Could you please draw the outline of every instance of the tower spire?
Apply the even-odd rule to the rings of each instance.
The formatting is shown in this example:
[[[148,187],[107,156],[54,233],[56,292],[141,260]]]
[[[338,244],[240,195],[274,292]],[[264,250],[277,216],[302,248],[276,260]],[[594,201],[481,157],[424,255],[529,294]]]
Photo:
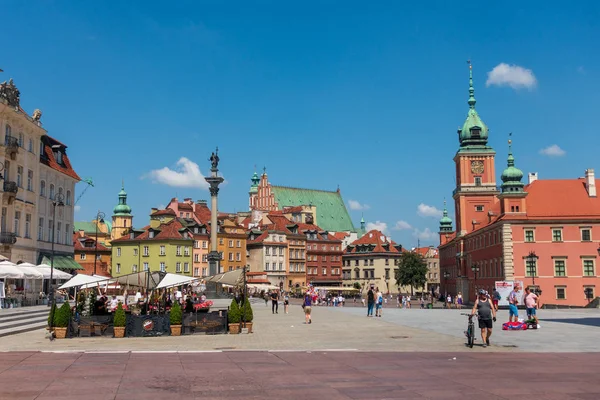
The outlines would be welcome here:
[[[474,96],[473,76],[472,71],[472,67],[471,60],[468,60],[467,62],[469,66],[469,98],[468,103],[470,108],[473,109],[475,108],[476,100]]]
[[[512,140],[509,138],[512,137],[512,133],[509,133],[508,147],[507,168],[502,172],[501,178],[503,182],[501,188],[503,193],[510,192],[517,192],[522,193],[524,185],[521,181],[523,177],[523,172],[519,169],[515,167],[515,160],[512,151]]]

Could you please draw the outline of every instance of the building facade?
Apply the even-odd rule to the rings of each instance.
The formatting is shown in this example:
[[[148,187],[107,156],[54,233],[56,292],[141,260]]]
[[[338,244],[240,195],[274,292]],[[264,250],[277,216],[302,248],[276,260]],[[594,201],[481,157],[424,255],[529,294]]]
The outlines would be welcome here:
[[[342,287],[342,258],[343,254],[342,241],[338,239],[332,234],[313,224],[302,224],[298,224],[298,231],[303,233],[306,237],[306,278],[307,282],[314,286],[325,287]]]
[[[247,242],[248,258],[248,263],[250,272],[263,272],[266,276],[271,285],[279,287],[282,290],[289,290],[286,279],[289,266],[288,249],[288,242],[285,232],[273,230],[258,231],[254,230],[249,233]]]
[[[74,170],[66,153],[67,146],[48,135],[41,122],[42,111],[36,109],[30,117],[20,106],[20,92],[11,80],[0,84],[0,131],[4,136],[2,143],[4,148],[0,155],[2,166],[2,211],[0,223],[0,253],[14,262],[50,263],[51,241],[55,240],[55,263],[58,268],[77,269],[82,268],[73,261],[73,246],[72,241],[74,206],[73,198],[75,185],[80,179]],[[61,194],[63,203],[53,207],[57,194]]]
[[[150,225],[140,229],[131,229],[126,235],[112,241],[112,276],[119,276],[147,270],[173,273],[192,276],[193,254],[192,250],[194,242],[193,234],[187,227],[186,223],[173,215],[165,215],[154,213],[150,217]]]
[[[99,242],[96,244],[95,237],[86,235],[84,231],[80,231],[72,234],[73,236],[74,252],[74,258],[77,263],[83,267],[82,273],[90,275],[96,274],[111,277],[111,249]]]
[[[453,294],[461,292],[465,298],[473,300],[478,289],[493,290],[496,281],[520,281],[541,293],[541,304],[564,306],[585,306],[593,298],[597,297],[600,284],[597,265],[600,254],[600,202],[596,189],[598,182],[592,169],[586,169],[584,178],[557,180],[537,180],[537,174],[531,174],[527,185],[522,182],[524,174],[517,167],[509,139],[507,165],[501,176],[502,182],[500,189],[496,187],[494,165],[494,151],[487,145],[488,129],[475,110],[474,90],[470,71],[468,116],[459,134],[459,149],[455,157],[457,187],[454,191],[456,230],[445,206],[440,225],[440,268],[442,291]]]
[[[251,180],[251,187],[249,193],[249,210],[272,211],[279,210],[291,214],[289,218],[294,222],[316,225],[329,232],[356,232],[339,190],[333,191],[327,191],[295,188],[271,185],[265,169],[260,178],[255,172]]]
[[[410,293],[410,288],[403,290],[396,285],[395,272],[398,267],[398,262],[402,253],[402,246],[394,242],[388,237],[378,230],[371,230],[362,237],[353,242],[344,250],[343,259],[343,287],[353,287],[355,283],[359,283],[363,292],[372,285],[379,288],[384,293]]]

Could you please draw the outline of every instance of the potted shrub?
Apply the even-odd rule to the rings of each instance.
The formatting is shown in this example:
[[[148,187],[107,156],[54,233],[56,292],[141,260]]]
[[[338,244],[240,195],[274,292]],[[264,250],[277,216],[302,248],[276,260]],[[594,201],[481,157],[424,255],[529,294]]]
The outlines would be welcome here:
[[[178,301],[176,301],[171,308],[169,316],[170,324],[171,336],[181,336],[182,320],[182,310],[180,305]]]
[[[228,312],[228,325],[230,334],[239,334],[240,330],[241,311],[236,300],[233,298]]]
[[[245,327],[248,328],[248,333],[252,333],[253,322],[253,311],[250,303],[248,299],[246,298],[243,303],[241,310],[242,315],[241,318],[244,323]]]
[[[126,315],[121,302],[119,302],[116,310],[114,314],[113,324],[114,328],[114,338],[123,338],[125,334],[126,319]]]
[[[66,338],[67,330],[70,322],[71,316],[71,310],[69,302],[65,302],[61,307],[57,309],[54,315],[54,322],[53,320],[55,337],[58,339],[62,339]]]
[[[56,317],[58,310],[58,309],[55,303],[53,304],[52,304],[50,312],[48,316],[48,327],[47,329],[51,332],[53,331],[55,326],[53,322],[55,319],[56,321]]]

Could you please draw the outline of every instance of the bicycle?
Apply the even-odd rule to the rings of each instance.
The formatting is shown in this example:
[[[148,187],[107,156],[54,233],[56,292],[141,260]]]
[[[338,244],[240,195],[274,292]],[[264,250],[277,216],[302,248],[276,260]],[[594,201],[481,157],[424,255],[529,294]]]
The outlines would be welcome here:
[[[464,332],[467,338],[467,344],[470,348],[474,348],[473,347],[475,339],[475,325],[473,321],[474,315],[465,313],[461,313],[461,315],[465,315],[468,316],[468,326],[467,331]]]

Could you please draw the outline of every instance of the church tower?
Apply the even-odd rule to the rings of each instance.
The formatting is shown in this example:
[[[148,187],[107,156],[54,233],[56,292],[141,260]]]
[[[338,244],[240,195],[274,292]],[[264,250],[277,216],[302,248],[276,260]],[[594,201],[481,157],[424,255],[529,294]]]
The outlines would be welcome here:
[[[522,214],[526,213],[526,200],[527,192],[524,191],[524,185],[522,179],[524,174],[521,170],[515,167],[515,160],[512,151],[512,140],[508,140],[509,151],[507,161],[507,167],[503,172],[501,176],[502,182],[501,189],[502,193],[498,196],[501,203],[501,213],[504,214]]]
[[[257,206],[258,190],[260,179],[256,171],[255,171],[251,179],[252,184],[251,185],[249,192],[249,209],[252,210],[256,209]]]
[[[439,226],[440,244],[444,244],[449,241],[450,237],[454,232],[452,226],[453,222],[451,218],[449,218],[447,209],[446,204],[446,200],[444,200],[444,204],[443,215],[439,222]]]
[[[118,195],[118,205],[114,207],[113,212],[112,221],[111,240],[119,238],[125,235],[132,227],[132,221],[133,217],[131,213],[131,207],[127,205],[127,194],[124,189],[124,185],[122,183],[122,188]]]
[[[458,131],[459,142],[460,146],[454,158],[456,169],[456,186],[453,196],[455,201],[456,229],[457,235],[464,235],[476,229],[479,224],[487,224],[489,215],[493,215],[498,208],[497,196],[499,192],[496,185],[494,160],[495,152],[491,147],[487,145],[489,130],[478,114],[475,108],[476,102],[474,92],[472,67],[469,61],[469,97],[468,101],[469,109],[467,117],[462,127]]]

